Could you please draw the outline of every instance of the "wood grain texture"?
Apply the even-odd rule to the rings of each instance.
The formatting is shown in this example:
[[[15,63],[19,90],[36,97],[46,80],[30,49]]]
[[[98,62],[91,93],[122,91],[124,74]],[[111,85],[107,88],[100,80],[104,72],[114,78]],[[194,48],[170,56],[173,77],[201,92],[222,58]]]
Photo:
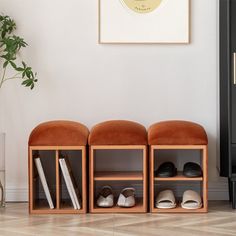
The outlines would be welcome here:
[[[86,171],[87,173],[86,166],[86,146],[29,146],[29,159],[28,161],[29,165],[28,169],[29,173],[29,212],[32,214],[78,214],[87,212],[87,188],[86,177],[87,179]],[[82,208],[75,210],[72,206],[68,205],[62,204],[61,199],[61,181],[59,161],[59,151],[66,150],[82,151],[82,182],[81,180],[82,186],[82,194],[81,192],[82,200]],[[40,203],[36,202],[35,197],[35,193],[34,188],[35,190],[34,172],[35,166],[34,168],[33,151],[36,150],[51,150],[55,151],[55,155],[56,183],[56,204],[54,209],[49,209],[47,201],[46,204],[44,202]],[[79,156],[74,158],[80,158]]]
[[[184,176],[182,171],[178,171],[177,175],[173,177],[155,177],[154,180],[157,181],[203,181],[203,177],[198,177],[192,178],[186,177]]]
[[[102,214],[70,215],[29,215],[27,209],[28,203],[7,203],[5,209],[0,209],[0,235],[3,236],[53,236],[51,235],[64,236],[68,235],[73,236],[81,235],[86,236],[152,236],[156,235],[161,236],[166,236],[170,235],[179,236],[234,236],[236,229],[236,210],[232,210],[231,205],[228,201],[209,201],[209,214],[155,214]]]
[[[97,181],[116,181],[120,180],[127,181],[138,180],[143,180],[143,173],[140,171],[133,171],[129,172],[125,171],[126,172],[116,171],[99,171],[94,173],[94,180]]]
[[[155,213],[206,213],[208,210],[208,150],[207,145],[153,145],[151,146],[150,147],[150,178],[149,182],[150,194],[150,212]],[[180,207],[177,207],[173,209],[158,209],[154,207],[155,200],[156,196],[154,196],[155,192],[154,189],[155,183],[159,182],[163,182],[164,181],[169,181],[176,182],[176,186],[178,186],[178,181],[185,181],[187,186],[188,181],[198,181],[202,182],[202,196],[203,206],[201,209],[191,210],[187,210]],[[154,173],[155,161],[156,158],[154,152],[156,150],[200,150],[201,152],[202,167],[203,173],[203,177],[199,178],[188,178],[184,177],[180,172],[177,176],[168,178],[164,178],[154,177]]]
[[[90,183],[89,186],[90,208],[89,206],[90,213],[143,213],[147,212],[147,191],[148,187],[147,172],[147,147],[144,145],[103,145],[99,146],[95,145],[90,146],[89,163],[89,179]],[[135,207],[129,208],[122,208],[114,206],[113,208],[102,208],[96,207],[95,198],[95,181],[143,181],[143,199],[137,203]],[[95,150],[139,150],[143,152],[142,159],[142,172],[118,172],[113,171],[105,172],[96,172],[95,165]]]
[[[60,174],[59,159],[59,152],[60,151],[56,150],[55,167],[56,165],[56,208],[59,209],[60,209],[60,201],[61,193],[60,178]]]

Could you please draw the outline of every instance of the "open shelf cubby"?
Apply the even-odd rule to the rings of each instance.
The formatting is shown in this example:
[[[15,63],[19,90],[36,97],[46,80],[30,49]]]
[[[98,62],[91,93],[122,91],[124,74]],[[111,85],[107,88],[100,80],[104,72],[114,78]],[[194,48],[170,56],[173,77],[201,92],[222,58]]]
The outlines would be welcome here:
[[[82,146],[58,146],[54,147],[50,146],[33,146],[29,148],[29,212],[32,214],[73,214],[86,213],[86,151],[86,147]],[[73,175],[74,184],[78,187],[79,192],[78,196],[81,208],[79,209],[74,209],[63,174],[60,166],[59,159],[62,157],[66,158],[70,167],[71,175]],[[44,173],[51,198],[52,198],[53,208],[50,208],[43,186],[36,164],[35,159],[39,157],[42,167]]]
[[[149,182],[150,186],[150,212],[155,213],[203,213],[208,211],[208,173],[207,169],[208,165],[207,145],[154,145],[150,147],[150,178]],[[185,190],[192,190],[197,191],[200,195],[202,199],[202,208],[193,210],[189,210],[182,208],[180,204],[182,199],[183,194]],[[173,191],[176,197],[177,203],[177,207],[172,209],[160,209],[155,207],[155,201],[160,191],[169,189]],[[156,177],[154,173],[162,163],[168,161],[170,161],[174,163],[178,170],[177,175],[173,177]],[[182,171],[183,167],[186,162],[193,162],[197,163],[201,166],[203,173],[202,177],[190,178],[184,176]]]
[[[145,145],[122,145],[118,146],[109,145],[105,146],[90,146],[90,168],[90,185],[89,189],[90,203],[90,213],[143,213],[147,212],[147,149]],[[96,201],[99,194],[99,190],[106,185],[112,187],[114,195],[114,207],[108,208],[101,208],[96,205]],[[120,192],[127,187],[133,187],[135,190],[135,195],[136,205],[131,208],[121,208],[116,205]]]

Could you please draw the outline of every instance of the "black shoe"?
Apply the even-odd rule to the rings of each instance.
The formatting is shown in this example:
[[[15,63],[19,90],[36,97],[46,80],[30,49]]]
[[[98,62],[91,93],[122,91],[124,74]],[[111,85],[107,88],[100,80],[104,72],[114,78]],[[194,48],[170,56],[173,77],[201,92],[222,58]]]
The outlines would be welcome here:
[[[198,163],[189,162],[184,165],[183,174],[184,176],[189,178],[200,177],[202,176],[202,170],[200,166],[201,165],[196,164]]]
[[[171,162],[165,162],[164,164],[163,162],[155,172],[155,176],[160,177],[173,177],[177,175],[177,169],[173,163]]]

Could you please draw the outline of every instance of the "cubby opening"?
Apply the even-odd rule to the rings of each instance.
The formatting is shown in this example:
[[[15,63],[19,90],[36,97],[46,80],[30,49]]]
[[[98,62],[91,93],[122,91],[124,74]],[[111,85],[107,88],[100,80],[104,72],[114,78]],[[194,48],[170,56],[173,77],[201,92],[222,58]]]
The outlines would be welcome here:
[[[66,158],[68,161],[68,168],[71,169],[71,173],[75,187],[79,189],[77,195],[80,204],[81,210],[82,208],[82,158],[82,151],[80,150],[60,150],[59,153],[59,158]],[[60,181],[59,179],[60,186],[59,184],[60,190],[60,209],[74,209],[70,195],[62,172],[61,167],[59,167],[59,175]]]
[[[147,212],[147,163],[146,146],[140,146],[136,148],[133,145],[132,147],[123,145],[125,146],[114,147],[112,146],[103,146],[102,148],[98,146],[91,148],[90,161],[90,211],[93,213],[113,213],[118,212],[122,213],[129,212]],[[112,187],[114,193],[115,199],[115,203],[114,207],[110,208],[106,208],[98,207],[96,203],[100,189],[104,186],[108,186],[107,185]],[[135,189],[135,193],[136,205],[130,208],[124,208],[116,206],[117,200],[121,191],[128,187],[132,187]]]
[[[119,196],[123,189],[128,188],[134,188],[135,190],[135,202],[136,202],[135,206],[131,208],[127,208],[129,210],[134,210],[134,211],[142,209],[143,203],[143,186],[142,181],[96,181],[95,183],[94,194],[95,198],[94,199],[94,208],[98,210],[102,210],[104,208],[97,206],[97,200],[99,196],[99,193],[102,187],[105,186],[110,186],[112,189],[114,197],[114,206],[110,208],[104,209],[107,211],[111,211],[111,212],[115,209],[121,210],[125,210],[126,208],[124,208],[117,206],[117,203]]]
[[[33,204],[33,209],[50,209],[49,203],[48,203],[45,191],[44,190],[42,182],[40,179],[39,173],[35,161],[39,158],[43,169],[49,191],[52,201],[54,209],[56,208],[56,177],[55,156],[55,151],[44,151],[40,150],[42,151],[34,151],[33,154],[33,170],[34,175],[33,180],[33,187],[34,185],[33,192],[34,199]]]
[[[40,147],[30,148],[29,163],[29,167],[30,199],[29,203],[30,209],[30,213],[39,214],[48,214],[53,213],[58,214],[63,213],[67,214],[72,213],[86,213],[87,205],[87,201],[86,197],[87,193],[86,180],[86,147],[82,146],[74,147],[76,146],[66,147]],[[50,191],[45,191],[45,183]],[[49,192],[52,200],[51,202],[47,192]],[[42,178],[42,171],[45,178],[45,182]],[[40,178],[39,172],[41,172],[41,176]],[[67,181],[64,180],[66,176]],[[62,159],[64,163],[61,163]]]
[[[188,162],[193,162],[199,164],[202,168],[202,151],[200,150],[155,150],[154,153],[154,171],[157,170],[160,165],[165,162],[173,162],[176,167],[178,171],[179,172],[183,172],[184,164]]]
[[[202,187],[202,182],[196,181],[188,181],[186,184],[186,181],[179,181],[175,182],[171,181],[166,181],[158,182],[156,181],[154,185],[154,197],[153,208],[157,209],[157,211],[160,209],[156,208],[156,199],[158,195],[161,191],[168,190],[172,190],[174,194],[177,206],[176,205],[176,209],[181,209],[181,204],[183,197],[184,192],[187,190],[192,190],[197,192],[201,197],[203,206],[201,207],[204,207],[204,204],[202,194],[203,196]],[[162,209],[161,209],[162,211],[164,210]],[[168,208],[167,211],[169,210]]]
[[[162,213],[169,213],[206,212],[208,208],[207,203],[207,179],[208,181],[207,172],[207,165],[208,161],[207,152],[207,146],[203,145],[162,145],[151,146],[150,161],[150,206],[151,212]],[[177,203],[177,207],[172,209],[164,209],[156,208],[156,199],[159,193],[164,190],[173,190]],[[191,209],[191,210],[182,208],[180,204],[183,197],[183,193],[187,190],[192,190],[198,193],[202,200],[202,207],[198,209]],[[165,177],[157,176],[155,172],[160,166],[163,162],[172,162],[178,170],[177,175],[170,177]],[[202,176],[194,177],[188,177],[183,174],[184,165],[189,162],[193,162],[200,165],[202,170]]]

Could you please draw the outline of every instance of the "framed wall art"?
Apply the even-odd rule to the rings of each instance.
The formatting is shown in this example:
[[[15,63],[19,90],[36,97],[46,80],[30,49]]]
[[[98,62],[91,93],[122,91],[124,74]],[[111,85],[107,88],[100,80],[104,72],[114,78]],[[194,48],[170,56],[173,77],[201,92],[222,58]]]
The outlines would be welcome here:
[[[190,0],[99,0],[99,43],[190,43]]]

